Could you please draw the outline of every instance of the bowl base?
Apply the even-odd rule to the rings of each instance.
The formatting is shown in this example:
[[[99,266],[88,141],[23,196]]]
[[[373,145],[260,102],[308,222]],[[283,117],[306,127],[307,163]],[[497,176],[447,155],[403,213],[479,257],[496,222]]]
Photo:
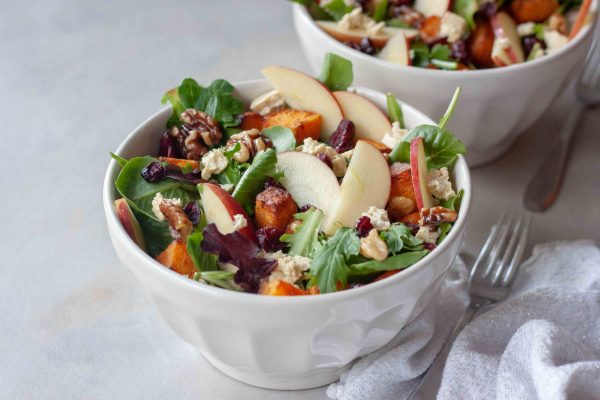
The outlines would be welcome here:
[[[228,376],[236,380],[246,384],[266,389],[285,390],[293,390],[310,389],[319,387],[330,384],[339,380],[341,374],[346,368],[323,368],[310,372],[301,374],[295,373],[272,373],[266,374],[255,372],[251,372],[245,369],[241,369],[225,365],[207,354],[202,353],[203,357],[213,366],[218,370]]]

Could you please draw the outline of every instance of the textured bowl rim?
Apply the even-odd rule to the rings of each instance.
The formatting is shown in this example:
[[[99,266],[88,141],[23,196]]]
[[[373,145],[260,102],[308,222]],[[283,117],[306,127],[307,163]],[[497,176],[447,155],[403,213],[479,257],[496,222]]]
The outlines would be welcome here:
[[[112,176],[117,174],[118,163],[112,158],[106,170],[103,186],[103,205],[109,228],[116,226],[114,232],[116,240],[120,241],[137,260],[154,269],[164,277],[184,285],[192,290],[204,291],[207,295],[224,296],[231,301],[235,300],[265,304],[294,304],[336,301],[346,300],[391,286],[431,264],[451,247],[452,243],[461,239],[459,235],[466,223],[470,208],[472,195],[470,170],[463,156],[459,155],[454,167],[461,171],[465,178],[464,185],[464,195],[461,201],[461,210],[458,215],[458,219],[446,239],[429,254],[413,265],[388,278],[356,288],[337,292],[302,296],[268,296],[222,289],[198,282],[177,273],[165,267],[140,248],[127,233],[117,216],[113,206],[115,199],[113,195],[114,183]],[[127,149],[139,130],[165,112],[171,106],[162,108],[133,129],[115,151],[115,154],[120,155]],[[240,81],[232,85],[236,88],[266,83],[266,79]],[[367,96],[384,97],[383,93],[358,86],[351,87]],[[427,122],[434,123],[431,119],[417,109],[400,100],[401,105],[409,109]]]
[[[509,73],[512,71],[518,71],[531,69],[543,64],[551,62],[573,52],[575,48],[581,44],[592,32],[598,18],[596,15],[590,23],[586,24],[576,37],[565,46],[553,53],[531,61],[515,64],[510,66],[485,69],[471,70],[461,70],[457,71],[445,70],[431,69],[409,66],[399,65],[380,59],[376,57],[367,55],[357,50],[350,48],[328,34],[319,27],[303,5],[297,3],[292,5],[294,14],[303,20],[310,30],[317,31],[321,39],[339,48],[344,52],[348,52],[357,58],[384,68],[401,73],[409,73],[420,74],[428,78],[441,75],[462,78],[466,76],[471,77],[486,77],[495,74]],[[597,13],[597,0],[593,0],[592,5],[590,9],[590,13]],[[296,29],[298,35],[301,35],[300,30]]]

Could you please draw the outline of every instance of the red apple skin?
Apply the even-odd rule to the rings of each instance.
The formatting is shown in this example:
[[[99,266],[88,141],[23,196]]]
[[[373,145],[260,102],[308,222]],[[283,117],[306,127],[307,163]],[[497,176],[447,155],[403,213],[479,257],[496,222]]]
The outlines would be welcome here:
[[[210,183],[203,183],[203,190],[209,190],[213,192],[221,202],[228,213],[232,221],[233,221],[235,215],[239,214],[243,215],[247,222],[247,226],[238,230],[239,233],[248,239],[258,244],[258,242],[253,225],[244,209],[237,203],[233,197],[218,185]]]
[[[491,17],[490,22],[493,29],[494,33],[497,38],[508,38],[509,36],[506,32],[500,21],[500,15],[504,15],[506,18],[510,18],[512,21],[512,18],[505,13],[501,12],[502,13],[495,14]],[[505,48],[505,52],[513,64],[523,62],[523,60],[520,60],[512,46],[512,42],[510,47]],[[506,66],[506,64],[502,62],[502,66]],[[518,43],[519,47],[522,44]]]
[[[115,209],[117,216],[122,224],[125,230],[134,242],[141,248],[146,251],[145,241],[143,235],[141,228],[135,216],[131,210],[127,202],[124,198],[122,198],[115,201]]]
[[[422,185],[422,180],[427,178],[428,171],[425,166],[425,170],[421,171],[419,158],[420,150],[424,145],[422,137],[417,137],[411,141],[410,150],[410,154],[411,176],[418,210],[425,208],[431,208],[433,204],[432,198],[426,186]],[[425,163],[424,159],[422,163]]]

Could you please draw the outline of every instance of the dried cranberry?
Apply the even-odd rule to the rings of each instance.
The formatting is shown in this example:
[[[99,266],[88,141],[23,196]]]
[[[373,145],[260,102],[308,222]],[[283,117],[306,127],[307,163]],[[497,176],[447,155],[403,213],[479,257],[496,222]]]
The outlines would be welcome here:
[[[359,50],[363,53],[364,53],[368,55],[374,55],[376,52],[375,48],[372,41],[367,37],[363,37],[360,42],[359,46]]]
[[[181,153],[178,148],[178,145],[171,135],[170,136],[169,131],[165,131],[161,137],[159,144],[159,156],[165,157],[176,158],[182,158]]]
[[[277,229],[269,227],[264,227],[266,228],[261,228],[256,231],[256,235],[260,246],[264,251],[270,252],[274,252],[285,248],[285,244],[279,240],[283,233],[283,232]]]
[[[193,225],[197,225],[199,223],[201,214],[201,210],[197,202],[193,201],[188,203],[184,209],[184,211]]]
[[[368,236],[368,235],[373,228],[370,218],[366,216],[361,216],[357,222],[356,227],[357,232],[359,237],[364,237]]]
[[[388,4],[391,6],[395,7],[406,6],[410,6],[411,4],[411,0],[389,0]]]
[[[343,44],[355,50],[360,51],[360,45],[354,42],[350,41],[344,41]]]
[[[468,47],[465,41],[463,40],[459,40],[459,41],[452,43],[451,49],[452,53],[452,57],[462,62],[467,62],[467,61],[469,57],[469,52]]]
[[[141,170],[141,176],[148,182],[153,183],[165,178],[166,174],[166,169],[158,162],[153,162],[148,165]]]
[[[331,169],[333,168],[332,162],[331,160],[326,154],[322,153],[318,153],[317,152],[316,157],[323,162]]]
[[[427,242],[424,242],[423,244],[424,248],[431,251],[435,249],[437,246],[435,244]]]
[[[334,148],[338,153],[342,153],[349,150],[353,149],[353,141],[355,134],[355,127],[352,121],[346,119],[342,119],[339,124],[329,141],[330,146]]]
[[[547,48],[546,47],[545,43],[543,40],[539,40],[535,35],[529,35],[531,36],[526,36],[522,39],[523,45],[523,49],[525,53],[525,56],[528,57],[537,42],[541,47],[543,49]]]
[[[282,188],[284,187],[273,178],[272,177],[268,177],[264,184],[264,189],[268,189],[270,187]]]
[[[313,208],[313,206],[309,204],[305,204],[301,207],[300,208],[300,212],[305,212],[312,208]]]
[[[487,2],[482,5],[482,6],[480,10],[486,17],[490,18],[498,12],[498,7],[496,3],[497,2]]]

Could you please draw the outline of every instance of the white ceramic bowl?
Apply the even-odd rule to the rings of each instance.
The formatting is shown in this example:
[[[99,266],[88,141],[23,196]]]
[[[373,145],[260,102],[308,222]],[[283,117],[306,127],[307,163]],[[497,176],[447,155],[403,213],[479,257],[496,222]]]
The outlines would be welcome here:
[[[113,206],[117,193],[113,184],[120,170],[115,161],[111,161],[105,176],[103,191],[103,203],[110,236],[119,258],[140,282],[166,321],[178,335],[191,344],[198,347],[207,360],[224,373],[243,382],[262,387],[280,389],[300,389],[320,386],[335,381],[345,366],[358,357],[378,349],[394,337],[406,323],[422,311],[436,295],[445,275],[462,244],[471,200],[470,173],[462,156],[456,163],[453,173],[457,187],[465,191],[458,219],[446,240],[423,260],[390,278],[348,291],[311,296],[283,297],[270,297],[224,290],[196,282],[167,269],[141,250],[129,237],[114,212]],[[118,148],[117,154],[127,158],[156,153],[158,142],[171,108],[164,108],[137,127]],[[266,80],[236,83],[236,95],[247,103],[253,98],[272,89]],[[407,126],[431,123],[430,119],[410,106],[402,104]],[[385,98],[382,94],[366,89],[357,90],[381,107],[385,107]]]
[[[482,164],[497,157],[507,150],[517,136],[539,118],[552,102],[565,82],[571,77],[575,68],[584,60],[592,40],[591,27],[587,25],[572,42],[557,52],[534,61],[508,67],[473,71],[444,71],[397,65],[362,53],[352,49],[330,36],[319,28],[303,6],[295,4],[293,9],[295,28],[306,57],[315,72],[320,71],[324,55],[328,52],[335,53],[352,61],[354,70],[354,83],[383,92],[391,92],[405,100],[436,120],[442,116],[456,87],[462,86],[461,97],[449,127],[465,144],[468,149],[467,160],[471,166]],[[596,0],[591,8],[596,11]]]

